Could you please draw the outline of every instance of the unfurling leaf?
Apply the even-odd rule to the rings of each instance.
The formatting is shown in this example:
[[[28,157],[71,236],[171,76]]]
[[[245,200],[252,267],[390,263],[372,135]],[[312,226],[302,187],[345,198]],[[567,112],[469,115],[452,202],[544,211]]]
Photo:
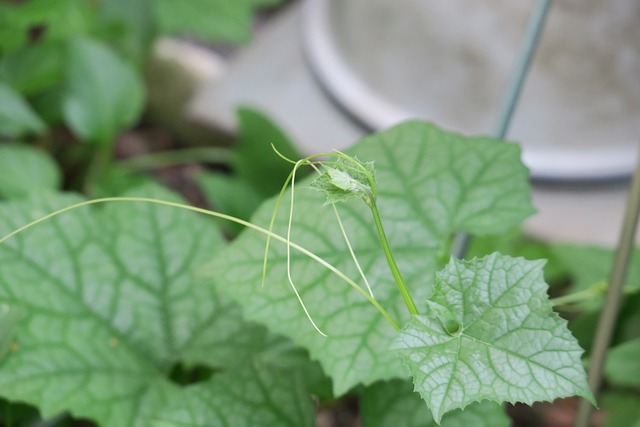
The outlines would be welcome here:
[[[308,187],[324,192],[326,196],[326,200],[325,204],[332,204],[338,202],[343,202],[355,198],[362,198],[368,203],[375,198],[375,189],[371,186],[375,178],[374,162],[362,162],[355,158],[346,159],[340,158],[337,161],[325,167],[323,173],[312,182]]]

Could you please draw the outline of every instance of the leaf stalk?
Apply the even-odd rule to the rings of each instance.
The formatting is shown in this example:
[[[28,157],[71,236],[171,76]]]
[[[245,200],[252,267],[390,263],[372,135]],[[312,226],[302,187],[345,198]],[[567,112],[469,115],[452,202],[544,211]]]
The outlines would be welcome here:
[[[405,303],[411,315],[415,315],[419,314],[415,303],[409,291],[396,263],[394,258],[384,230],[377,206],[374,200],[372,200],[367,202],[372,212],[378,235],[390,269],[399,289]]]

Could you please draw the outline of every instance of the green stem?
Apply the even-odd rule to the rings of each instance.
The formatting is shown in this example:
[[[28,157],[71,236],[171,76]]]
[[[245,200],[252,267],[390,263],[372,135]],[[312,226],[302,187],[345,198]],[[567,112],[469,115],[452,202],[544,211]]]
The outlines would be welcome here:
[[[560,306],[584,301],[592,299],[599,296],[604,295],[607,289],[607,285],[606,281],[602,281],[594,284],[589,287],[589,288],[573,293],[550,299],[553,306]]]
[[[86,194],[91,194],[96,184],[109,168],[113,159],[113,144],[101,143],[96,147],[84,181],[83,190]]]
[[[119,161],[117,165],[124,167],[139,170],[145,170],[154,169],[162,167],[206,162],[209,163],[227,163],[231,157],[232,151],[226,148],[212,147],[199,147],[186,149],[157,152],[134,157]]]
[[[213,211],[179,203],[150,198],[138,197],[109,197],[84,201],[58,210],[35,220],[13,231],[0,239],[0,244],[12,237],[31,227],[68,211],[85,206],[90,205],[108,202],[143,202],[156,204],[183,209],[226,220],[237,223],[281,242],[296,250],[312,259],[332,272],[352,287],[373,305],[396,330],[400,330],[400,326],[382,306],[356,283],[341,271],[324,259],[301,246],[290,241],[286,238],[249,222],[232,216]]]
[[[415,315],[419,314],[416,305],[401,275],[391,251],[382,223],[375,201],[367,203],[371,209],[375,223],[379,238],[385,254],[390,269],[406,305],[411,315]]]
[[[549,299],[553,306],[559,306],[577,303],[595,298],[601,297],[607,293],[608,285],[606,281],[601,281],[592,285],[587,289],[555,298]],[[633,295],[640,292],[640,287],[634,287],[625,287],[623,290],[623,295]]]
[[[540,41],[547,19],[551,5],[551,0],[537,0],[530,18],[525,32],[523,45],[520,49],[515,68],[511,75],[500,106],[500,110],[498,122],[492,136],[498,139],[504,139],[506,136],[523,89],[527,75],[531,67],[532,61]],[[471,237],[469,233],[461,232],[456,235],[453,249],[456,257],[461,259],[465,257],[471,241]]]

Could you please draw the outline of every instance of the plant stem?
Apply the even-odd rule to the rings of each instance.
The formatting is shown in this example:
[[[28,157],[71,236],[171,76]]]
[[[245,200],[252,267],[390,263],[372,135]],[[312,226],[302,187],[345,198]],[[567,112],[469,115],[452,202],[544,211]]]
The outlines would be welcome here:
[[[112,162],[113,151],[113,145],[108,143],[101,143],[96,147],[84,181],[83,190],[86,194],[91,194],[96,184],[109,168]]]
[[[640,150],[639,152],[636,167],[630,187],[623,223],[621,228],[614,260],[614,264],[610,274],[610,285],[604,307],[601,313],[590,357],[588,382],[592,392],[596,396],[600,386],[604,364],[617,319],[623,293],[623,287],[628,270],[629,261],[632,254],[640,212]],[[591,416],[592,406],[587,400],[581,398],[575,425],[577,427],[587,427]]]
[[[337,268],[324,259],[305,248],[290,241],[286,238],[254,224],[232,216],[209,210],[179,203],[156,199],[141,197],[110,197],[85,201],[60,209],[31,222],[14,230],[0,239],[0,244],[12,237],[38,224],[68,211],[85,206],[108,202],[143,202],[156,204],[183,209],[226,220],[237,223],[281,242],[287,245],[312,259],[332,272],[352,287],[373,305],[396,330],[400,330],[400,326],[386,310],[373,298],[356,283]]]
[[[145,170],[154,169],[162,167],[204,162],[215,163],[227,163],[231,157],[232,151],[226,148],[214,147],[199,147],[186,149],[166,151],[151,153],[122,160],[117,163],[120,166],[138,170]]]
[[[379,238],[391,271],[406,305],[411,315],[415,315],[419,314],[414,301],[405,283],[397,266],[389,245],[381,220],[375,201],[371,201],[367,203],[371,209]]]
[[[608,287],[607,281],[601,281],[591,285],[588,289],[550,299],[550,302],[555,306],[560,306],[579,302],[592,299],[606,294]],[[623,295],[631,295],[640,292],[640,287],[625,287],[623,290]]]
[[[606,291],[608,284],[604,281],[595,283],[588,288],[580,291],[565,295],[555,298],[549,299],[553,306],[559,306],[583,301],[591,299],[598,296],[603,295]]]

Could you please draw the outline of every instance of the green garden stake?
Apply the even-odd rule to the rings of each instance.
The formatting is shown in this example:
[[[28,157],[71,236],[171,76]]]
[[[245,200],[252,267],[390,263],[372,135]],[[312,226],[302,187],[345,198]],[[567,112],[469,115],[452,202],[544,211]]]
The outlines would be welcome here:
[[[516,68],[508,85],[501,106],[498,123],[493,133],[494,137],[503,140],[506,136],[521,93],[524,86],[525,79],[531,66],[534,54],[537,48],[547,19],[551,4],[551,0],[538,0],[525,33],[525,40],[521,50]],[[467,252],[471,237],[469,234],[462,232],[456,235],[453,247],[453,252],[457,258],[463,258]]]

